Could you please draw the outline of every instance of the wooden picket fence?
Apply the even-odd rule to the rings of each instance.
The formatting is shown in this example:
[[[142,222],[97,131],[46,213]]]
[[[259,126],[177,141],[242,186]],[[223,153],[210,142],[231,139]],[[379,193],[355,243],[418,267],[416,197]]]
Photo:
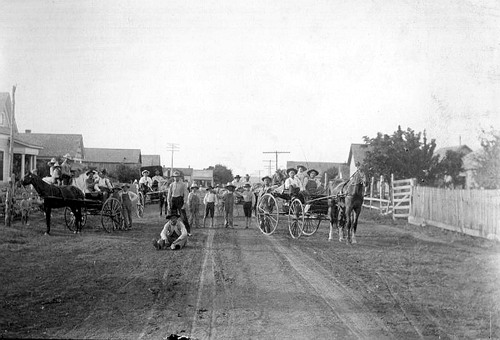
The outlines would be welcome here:
[[[423,187],[415,187],[413,193],[410,215],[408,221],[413,224],[420,225],[428,224],[442,228],[484,238],[500,240],[500,190],[451,190],[439,188]]]
[[[387,184],[382,175],[376,183],[374,178],[371,179],[370,192],[369,196],[365,197],[363,206],[367,208],[379,210],[380,214],[385,215],[392,215],[393,219],[398,218],[408,218],[411,207],[413,187],[415,186],[415,179],[409,179],[395,180],[392,174],[390,184]]]

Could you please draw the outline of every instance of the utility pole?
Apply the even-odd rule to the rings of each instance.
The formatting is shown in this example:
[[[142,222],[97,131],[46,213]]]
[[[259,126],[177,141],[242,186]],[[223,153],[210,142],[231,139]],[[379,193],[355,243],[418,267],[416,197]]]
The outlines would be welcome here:
[[[268,175],[271,176],[272,162],[275,162],[272,160],[263,160],[263,162],[268,162],[268,166],[267,164],[264,168],[268,170]]]
[[[12,213],[13,208],[12,203],[12,198],[14,194],[15,176],[13,173],[13,162],[14,154],[13,149],[14,145],[13,134],[13,128],[15,112],[15,94],[16,86],[14,85],[12,89],[12,106],[10,120],[10,128],[9,151],[9,188],[7,193],[6,206],[7,211],[5,213],[5,223],[6,227],[11,227]]]
[[[270,152],[263,152],[264,154],[273,153],[276,155],[276,170],[278,170],[278,154],[291,153],[287,151],[272,151]]]
[[[175,151],[179,151],[179,145],[175,143],[168,143],[167,147],[167,151],[170,151],[171,153],[171,161],[170,178],[173,174],[173,155]]]

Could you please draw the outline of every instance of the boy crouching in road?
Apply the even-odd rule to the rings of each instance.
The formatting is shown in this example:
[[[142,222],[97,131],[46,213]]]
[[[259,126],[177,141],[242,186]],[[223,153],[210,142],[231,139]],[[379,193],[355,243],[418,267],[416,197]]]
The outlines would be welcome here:
[[[172,213],[165,218],[169,220],[165,225],[160,235],[161,237],[159,240],[153,239],[153,243],[154,247],[158,250],[167,249],[169,246],[171,250],[181,249],[186,245],[188,233],[184,224],[180,219],[179,221],[179,215],[175,213]]]

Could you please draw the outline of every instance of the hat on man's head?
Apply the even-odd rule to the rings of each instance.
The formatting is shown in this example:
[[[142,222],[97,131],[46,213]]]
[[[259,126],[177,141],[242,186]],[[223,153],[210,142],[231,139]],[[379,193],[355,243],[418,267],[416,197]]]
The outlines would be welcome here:
[[[124,188],[128,188],[126,189],[130,188],[130,185],[127,183],[124,184],[120,187]]]
[[[59,163],[57,162],[56,161],[53,165],[54,169],[55,167],[59,167],[60,168],[61,167]]]
[[[234,176],[235,180],[236,178],[240,179],[242,177],[238,175]]]
[[[302,165],[297,165],[297,169],[302,169],[304,171],[308,169],[304,166]]]
[[[168,220],[172,218],[173,217],[179,218],[181,216],[175,212],[172,212],[166,216],[166,220],[167,218]]]
[[[91,175],[95,174],[95,171],[91,169],[87,171],[86,174],[87,175]]]
[[[192,190],[194,188],[198,189],[200,187],[195,183],[194,182],[191,186]]]
[[[177,170],[173,172],[172,177],[181,177],[181,175],[180,171],[177,171]]]
[[[57,162],[56,158],[53,158],[46,164],[51,165]]]
[[[268,176],[265,176],[260,180],[265,181],[265,179],[270,179],[268,180],[272,181],[272,178]]]
[[[143,175],[146,175],[144,174],[149,175],[150,172],[148,170],[144,170],[140,173]]]
[[[296,175],[297,171],[295,168],[290,168],[288,169],[287,170],[287,174],[289,174],[292,170]]]
[[[250,187],[252,186],[248,183],[246,183],[242,186],[245,187]]]
[[[318,171],[314,169],[311,169],[307,171],[308,176],[309,175],[313,172],[315,172],[316,176],[317,175],[320,173]]]
[[[225,188],[229,188],[232,187],[234,189],[237,187],[230,182],[228,182],[225,187]]]
[[[72,160],[72,158],[70,154],[68,153],[67,153],[63,156],[61,157],[67,159]]]

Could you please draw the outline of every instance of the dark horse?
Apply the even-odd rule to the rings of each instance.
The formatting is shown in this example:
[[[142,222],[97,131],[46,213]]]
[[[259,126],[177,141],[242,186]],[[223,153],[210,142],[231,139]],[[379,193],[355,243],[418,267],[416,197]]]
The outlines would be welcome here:
[[[339,240],[342,240],[347,235],[347,243],[356,243],[355,235],[357,227],[358,219],[360,214],[364,199],[365,192],[368,188],[366,178],[363,173],[358,170],[344,186],[342,192],[345,193],[345,208],[346,224],[342,231],[339,228]]]
[[[81,232],[81,223],[82,212],[81,208],[84,200],[84,193],[76,187],[71,185],[67,186],[57,186],[49,184],[44,181],[38,176],[32,173],[27,173],[22,180],[22,185],[25,186],[31,184],[36,190],[40,197],[44,199],[44,209],[46,217],[46,235],[50,235],[50,228],[51,212],[52,208],[56,208],[69,207],[75,217],[75,226],[76,230],[75,233]]]

